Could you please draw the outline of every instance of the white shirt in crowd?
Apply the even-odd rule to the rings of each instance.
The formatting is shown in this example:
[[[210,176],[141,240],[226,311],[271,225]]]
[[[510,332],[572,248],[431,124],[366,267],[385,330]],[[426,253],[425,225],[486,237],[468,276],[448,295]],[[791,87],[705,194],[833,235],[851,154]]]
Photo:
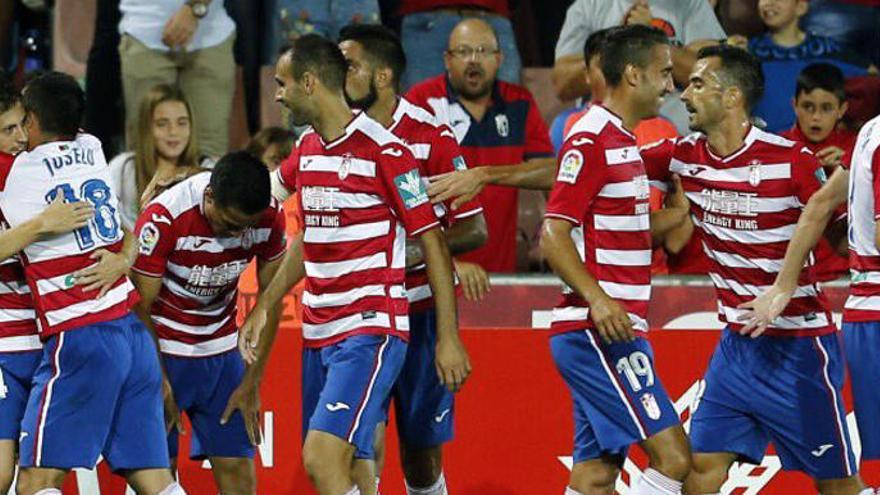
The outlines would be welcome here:
[[[121,0],[120,9],[122,16],[119,28],[121,34],[127,34],[133,37],[151,49],[163,51],[170,51],[169,47],[163,43],[161,39],[164,28],[170,18],[185,4],[185,0]],[[186,48],[189,52],[218,45],[227,39],[235,30],[234,23],[225,10],[222,0],[212,0],[208,6],[208,11],[205,17],[199,20],[197,29],[190,43]]]

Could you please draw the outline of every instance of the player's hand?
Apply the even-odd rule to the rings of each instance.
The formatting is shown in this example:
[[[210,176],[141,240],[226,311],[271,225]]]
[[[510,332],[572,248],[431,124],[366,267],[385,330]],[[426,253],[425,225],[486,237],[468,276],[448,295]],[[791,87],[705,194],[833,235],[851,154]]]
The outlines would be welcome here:
[[[741,304],[736,308],[747,310],[736,319],[740,322],[744,324],[743,328],[738,332],[742,335],[748,335],[753,338],[757,338],[765,332],[767,328],[783,311],[788,304],[793,294],[793,290],[782,289],[774,284],[765,293],[753,300]]]
[[[842,162],[845,151],[838,147],[834,146],[830,146],[816,152],[816,157],[824,167],[838,167],[842,165]]]
[[[268,320],[268,311],[258,303],[249,314],[246,320],[239,330],[238,347],[243,360],[249,365],[253,365],[256,361],[258,357],[258,347],[261,334]]]
[[[732,46],[745,50],[747,50],[749,41],[747,37],[739,34],[735,34],[728,37],[725,44]]]
[[[475,302],[482,300],[491,289],[489,276],[485,270],[477,264],[457,260],[453,260],[454,266],[466,299]]]
[[[185,434],[182,422],[181,415],[174,397],[171,385],[167,378],[163,378],[163,398],[165,418],[166,433],[176,430],[180,435]]]
[[[636,0],[631,8],[627,12],[624,17],[623,24],[626,25],[640,24],[650,26],[653,16],[647,0]]]
[[[59,190],[56,195],[55,199],[38,215],[39,227],[39,231],[44,235],[53,235],[67,233],[87,225],[90,219],[94,218],[95,214],[94,207],[88,202],[82,201],[69,203],[65,203],[63,193]]]
[[[632,323],[625,309],[616,301],[606,295],[604,295],[596,301],[590,303],[589,315],[595,324],[598,331],[606,343],[619,342],[629,342],[635,339]]]
[[[171,48],[184,47],[190,42],[198,27],[198,18],[193,14],[192,10],[189,6],[184,5],[170,18],[164,27],[161,40],[167,46]]]
[[[463,204],[477,196],[482,190],[485,184],[484,174],[480,167],[476,167],[471,169],[455,171],[442,174],[429,178],[428,194],[431,198],[432,203],[441,203],[453,198],[455,198],[451,204],[452,209],[457,209]]]
[[[122,277],[129,271],[131,265],[128,259],[121,253],[114,253],[104,249],[98,249],[89,258],[98,262],[84,269],[77,271],[73,275],[77,285],[85,286],[81,289],[85,292],[99,290],[98,298],[103,297],[110,288]]]
[[[220,424],[225,425],[236,410],[240,411],[245,424],[250,443],[255,446],[261,444],[260,415],[260,405],[259,386],[258,382],[246,376],[241,383],[231,394],[226,407],[220,419]]]
[[[460,390],[472,370],[468,354],[463,344],[458,336],[438,339],[435,350],[435,365],[439,380],[446,388],[452,392],[456,392]]]

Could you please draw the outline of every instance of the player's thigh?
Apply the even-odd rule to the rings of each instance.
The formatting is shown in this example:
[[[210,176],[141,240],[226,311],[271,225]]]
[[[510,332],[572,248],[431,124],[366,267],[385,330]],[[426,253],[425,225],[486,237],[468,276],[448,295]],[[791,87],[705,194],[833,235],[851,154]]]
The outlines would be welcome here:
[[[159,84],[175,85],[177,78],[177,69],[175,64],[166,52],[151,49],[133,37],[126,34],[121,37],[119,48],[121,67],[121,75],[127,122],[135,122],[139,112],[140,104],[143,98],[151,88]]]
[[[207,457],[247,458],[252,459],[255,454],[255,446],[251,444],[242,414],[237,410],[232,413],[225,425],[220,422],[232,394],[241,383],[245,373],[245,365],[238,351],[234,349],[222,354],[201,359],[204,375],[201,387],[196,383],[190,383],[190,387],[196,387],[198,396],[204,398],[193,403],[187,410],[192,425],[193,435],[191,458],[200,459]]]
[[[556,335],[551,340],[551,348],[557,367],[575,399],[583,408],[603,451],[617,452],[622,448],[644,440],[656,433],[679,423],[679,419],[655,370],[652,350],[646,339],[638,338],[632,342],[605,344],[591,331],[580,331]]]
[[[361,335],[347,338],[325,355],[327,371],[325,385],[321,391],[319,399],[310,419],[309,430],[320,430],[334,435],[356,446],[360,457],[372,459],[376,425],[385,419],[384,407],[392,386],[399,374],[405,357],[406,343],[396,337],[381,335]]]
[[[440,381],[437,375],[435,363],[436,333],[436,312],[431,310],[410,314],[410,339],[402,369],[393,389],[396,423],[401,444],[405,444],[415,449],[425,449],[441,445],[451,440],[454,436],[454,395]]]
[[[333,434],[316,430],[309,430],[303,445],[303,462],[308,472],[314,476],[314,473],[327,473],[333,475],[344,475],[349,473],[355,450],[353,445]]]
[[[769,443],[767,435],[753,416],[754,402],[758,398],[754,393],[755,384],[751,377],[751,367],[745,358],[751,351],[746,340],[754,340],[725,330],[717,346],[704,376],[704,381],[692,415],[689,436],[693,454],[732,453],[743,457],[750,462],[759,464]]]
[[[255,493],[256,489],[256,481],[255,464],[252,458],[230,457],[209,457],[214,478],[222,495],[247,495]]]
[[[17,440],[3,439],[0,442],[0,493],[5,494],[11,486],[15,473],[17,444]]]
[[[169,468],[169,453],[165,427],[162,393],[162,373],[154,341],[149,332],[137,318],[132,316],[127,322],[128,342],[132,358],[130,371],[120,393],[110,435],[103,450],[104,456],[110,466],[117,470],[130,470],[164,468]]]
[[[0,353],[0,440],[10,440],[17,444],[20,434],[20,426],[29,398],[34,373],[42,358],[42,351],[38,351],[6,353]]]
[[[26,467],[20,469],[16,486],[16,493],[20,494],[29,495],[39,492],[41,490],[49,488],[61,488],[68,470],[49,468]]]
[[[755,391],[757,397],[768,397],[756,411],[756,416],[770,435],[784,468],[803,471],[815,479],[845,479],[857,473],[857,466],[851,444],[842,396],[845,368],[839,334],[779,340],[770,348],[766,349],[767,359],[773,370]]]
[[[691,463],[691,451],[687,435],[681,425],[674,425],[653,435],[640,444],[649,456],[651,467],[674,479],[684,479],[690,469]]]
[[[880,381],[880,359],[876,359],[880,352],[880,322],[858,322],[856,323],[844,323],[842,331],[846,360],[850,375],[855,414],[858,426],[863,459],[880,459],[880,429],[876,424],[876,418],[880,418],[880,396],[877,392],[877,385]]]
[[[34,376],[31,392],[22,422],[22,434],[20,464],[25,467],[40,467],[69,468],[94,465],[111,431],[119,397],[131,365],[131,356],[123,323],[119,320],[63,332],[47,340],[41,362]]]
[[[234,34],[218,45],[198,50],[190,54],[192,62],[183,67],[179,75],[179,84],[189,100],[197,119],[196,129],[199,134],[200,147],[209,155],[218,156],[226,153],[228,144],[229,122],[236,82],[236,69],[232,49],[235,36]]]

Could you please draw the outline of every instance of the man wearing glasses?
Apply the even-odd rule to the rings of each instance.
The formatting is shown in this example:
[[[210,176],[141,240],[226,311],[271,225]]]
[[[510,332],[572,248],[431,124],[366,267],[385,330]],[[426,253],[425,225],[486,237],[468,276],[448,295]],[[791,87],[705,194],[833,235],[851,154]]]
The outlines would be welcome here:
[[[489,184],[480,194],[490,238],[483,246],[461,257],[465,261],[477,263],[489,272],[513,272],[516,268],[517,190],[513,187],[492,184],[492,167],[525,163],[538,172],[544,167],[552,166],[553,152],[547,127],[530,92],[524,87],[497,80],[497,73],[504,56],[498,47],[497,37],[492,27],[482,19],[472,18],[461,22],[452,31],[444,58],[447,73],[427,80],[413,87],[405,98],[432,111],[440,123],[447,124],[452,128],[461,147],[466,163],[481,170]]]

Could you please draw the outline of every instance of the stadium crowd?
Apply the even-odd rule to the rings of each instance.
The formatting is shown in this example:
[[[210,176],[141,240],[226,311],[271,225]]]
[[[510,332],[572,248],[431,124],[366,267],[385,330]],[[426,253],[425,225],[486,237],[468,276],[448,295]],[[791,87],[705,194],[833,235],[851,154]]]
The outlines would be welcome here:
[[[734,459],[759,460],[770,440],[788,468],[807,473],[822,494],[873,495],[862,482],[840,418],[843,369],[849,362],[865,458],[880,457],[880,431],[869,420],[879,412],[876,320],[877,252],[874,239],[880,159],[880,3],[876,0],[443,0],[95,0],[94,35],[81,81],[53,69],[50,56],[71,39],[49,35],[83,28],[53,14],[76,1],[21,0],[0,5],[0,226],[0,400],[0,415],[0,494],[9,488],[19,465],[18,494],[56,495],[67,471],[106,458],[139,494],[185,494],[173,477],[181,412],[193,426],[192,458],[209,458],[221,494],[255,493],[254,446],[259,440],[259,388],[278,325],[278,300],[303,279],[303,458],[311,480],[321,495],[377,494],[385,453],[385,420],[393,397],[407,494],[446,495],[441,446],[452,438],[453,398],[472,370],[468,354],[458,336],[455,284],[474,302],[489,290],[489,273],[555,272],[568,287],[553,317],[551,351],[575,402],[574,467],[566,495],[611,493],[627,448],[636,442],[651,462],[631,494],[717,494]],[[646,320],[652,274],[708,275],[718,292],[719,316],[729,324],[705,378],[710,386],[687,436],[653,367]],[[817,284],[853,275],[842,344]],[[243,270],[256,258],[259,298],[241,326],[236,319],[236,288]],[[772,353],[798,357],[787,372],[756,387],[730,379],[772,366]],[[791,412],[804,401],[817,404],[809,420]],[[82,394],[94,376],[107,377],[95,394]],[[762,413],[742,412],[748,400],[765,401]],[[98,362],[113,357],[126,371]]]

